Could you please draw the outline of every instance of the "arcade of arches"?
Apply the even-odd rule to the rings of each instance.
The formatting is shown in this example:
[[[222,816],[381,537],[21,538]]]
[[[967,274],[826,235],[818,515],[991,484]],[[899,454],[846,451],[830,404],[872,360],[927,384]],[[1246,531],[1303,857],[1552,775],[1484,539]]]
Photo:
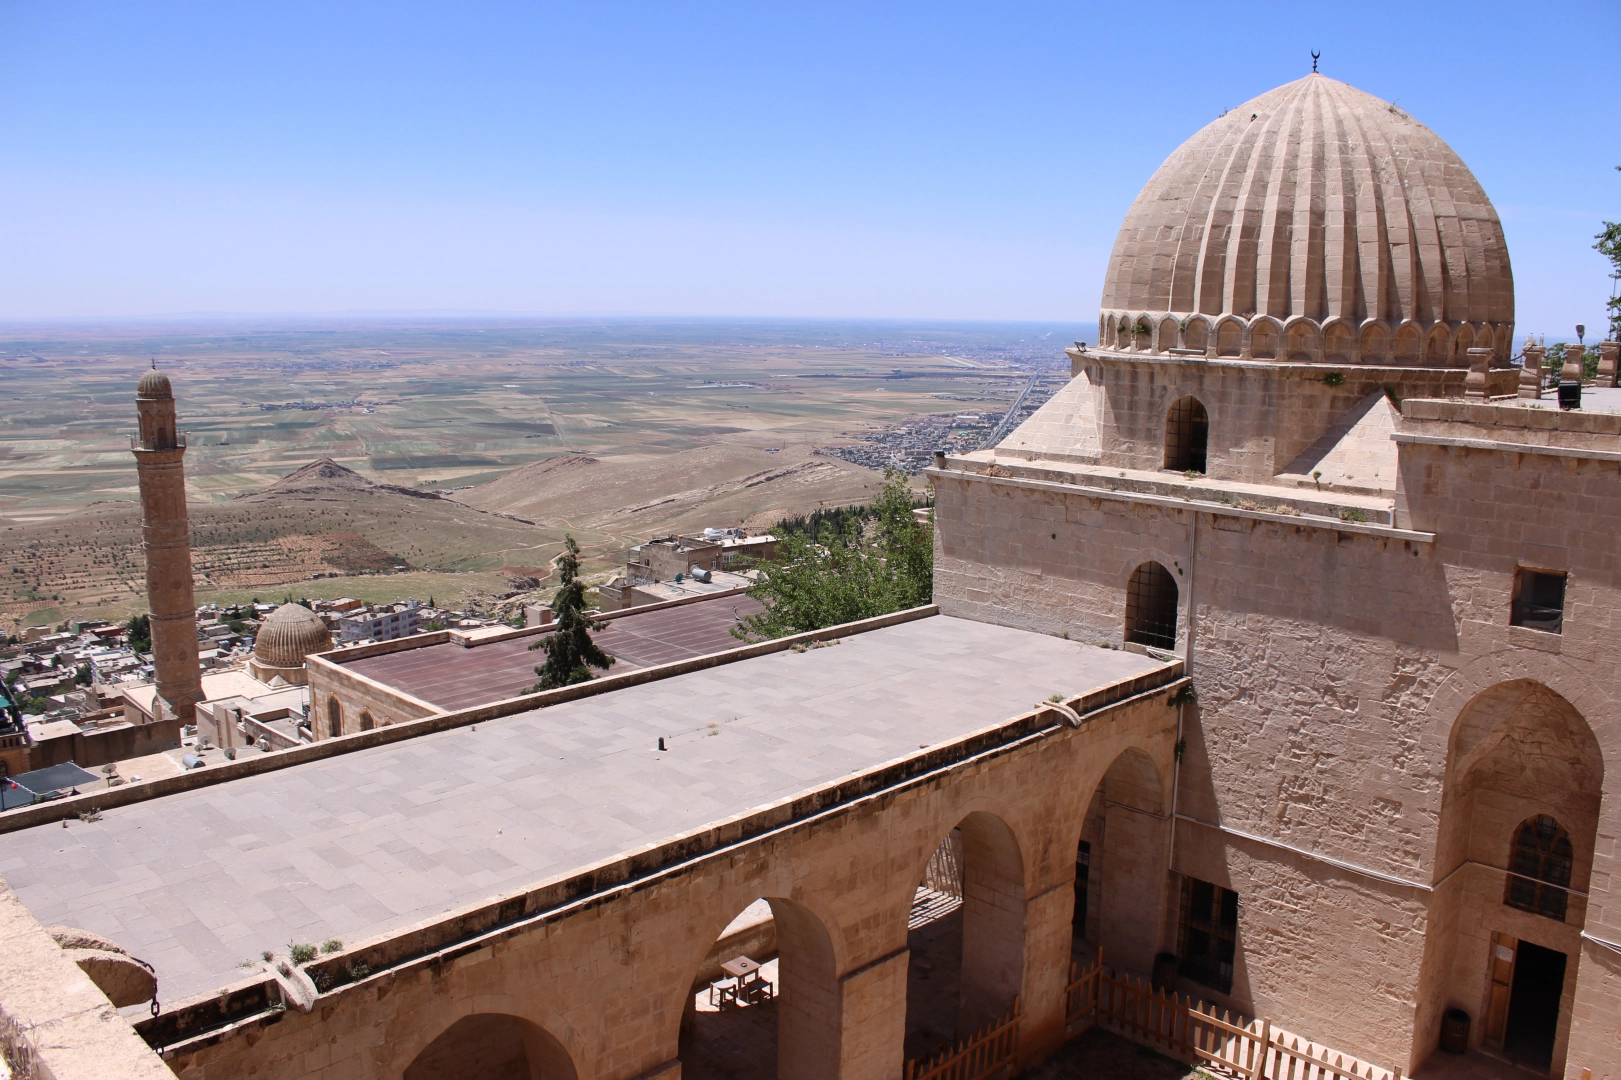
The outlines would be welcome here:
[[[1124,968],[1144,966],[1166,945],[1169,817],[1164,810],[1176,713],[1159,694],[1112,709],[1114,730],[1070,730],[966,772],[893,796],[889,806],[811,828],[611,902],[590,918],[565,920],[540,940],[517,939],[471,969],[458,964],[436,979],[433,993],[448,1001],[496,1000],[520,987],[532,998],[571,983],[558,1002],[594,996],[555,955],[571,935],[597,936],[632,965],[603,966],[597,1004],[583,1003],[542,1031],[530,1020],[478,1009],[428,1041],[399,1047],[404,1078],[493,1076],[540,1080],[625,1074],[619,1046],[649,1048],[632,1056],[659,1059],[658,1045],[673,1048],[684,1080],[751,1076],[789,1080],[896,1075],[903,1057],[921,1057],[1007,1012],[1020,997],[1032,1053],[1050,1051],[1062,1038],[1062,997],[1071,958],[1100,944]],[[712,1007],[709,984],[736,985],[719,970],[734,948],[761,962],[772,991],[742,1004]],[[1099,853],[1087,882],[1089,928],[1075,927],[1073,865],[1083,839]],[[717,919],[705,929],[688,926],[698,896]],[[644,1022],[625,1023],[626,1009],[645,1012]]]

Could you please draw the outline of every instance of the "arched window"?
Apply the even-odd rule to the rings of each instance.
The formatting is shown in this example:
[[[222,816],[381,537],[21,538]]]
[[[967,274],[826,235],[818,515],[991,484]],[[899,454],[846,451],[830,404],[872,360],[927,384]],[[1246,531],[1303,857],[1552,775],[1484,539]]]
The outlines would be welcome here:
[[[1183,472],[1190,471],[1206,473],[1208,438],[1208,417],[1205,408],[1195,397],[1182,397],[1171,406],[1166,420],[1165,468]]]
[[[342,711],[338,699],[329,697],[328,706],[329,732],[330,737],[339,737],[342,733]]]
[[[360,731],[366,731],[372,730],[374,726],[374,719],[369,710],[363,710],[360,714],[359,719]]]
[[[1125,635],[1125,641],[1170,650],[1175,647],[1177,628],[1178,589],[1170,572],[1158,562],[1147,562],[1134,571],[1128,584]]]
[[[1516,832],[1510,854],[1510,873],[1505,888],[1504,904],[1561,921],[1565,919],[1572,868],[1572,846],[1567,831],[1551,816],[1539,815],[1522,823]]]

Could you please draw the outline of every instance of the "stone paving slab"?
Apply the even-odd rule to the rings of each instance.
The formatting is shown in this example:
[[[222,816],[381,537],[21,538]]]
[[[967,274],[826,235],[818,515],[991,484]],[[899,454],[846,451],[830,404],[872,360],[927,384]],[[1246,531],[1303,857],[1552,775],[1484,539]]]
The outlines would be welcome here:
[[[1056,692],[1071,696],[1157,667],[1150,658],[968,620],[936,616],[849,637],[832,647],[775,653],[529,712],[104,811],[99,822],[43,826],[0,836],[0,872],[40,923],[76,926],[110,937],[157,968],[162,999],[172,1003],[234,981],[261,951],[337,938],[353,944],[770,803],[1011,717]]]

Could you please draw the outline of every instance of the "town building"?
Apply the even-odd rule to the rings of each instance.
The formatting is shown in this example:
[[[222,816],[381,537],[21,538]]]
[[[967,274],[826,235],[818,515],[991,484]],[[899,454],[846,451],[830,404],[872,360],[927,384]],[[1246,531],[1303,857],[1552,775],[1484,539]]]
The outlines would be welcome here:
[[[675,580],[678,575],[684,578],[703,571],[740,570],[759,562],[768,561],[776,555],[777,538],[769,534],[751,535],[741,528],[707,528],[697,536],[676,535],[655,538],[632,548],[627,554],[626,583],[632,585]]]
[[[344,644],[365,641],[391,641],[421,632],[425,620],[421,605],[412,601],[376,610],[362,610],[354,614],[347,614],[338,619],[339,638]]]

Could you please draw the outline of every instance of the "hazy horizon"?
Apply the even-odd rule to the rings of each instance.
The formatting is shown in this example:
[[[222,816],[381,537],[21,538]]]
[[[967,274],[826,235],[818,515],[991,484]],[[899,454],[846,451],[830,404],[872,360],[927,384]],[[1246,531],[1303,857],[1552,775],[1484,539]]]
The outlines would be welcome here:
[[[1591,243],[1604,218],[1621,218],[1615,111],[1571,45],[1611,39],[1621,24],[1616,5],[1578,2],[1539,8],[1503,3],[1364,6],[1361,26],[1402,28],[1400,33],[1362,33],[1338,9],[1263,3],[1239,19],[1200,4],[1167,4],[1155,18],[1189,49],[1152,49],[1133,9],[1052,4],[1016,9],[890,5],[601,9],[496,3],[453,9],[406,3],[378,9],[297,3],[252,9],[159,3],[134,8],[28,4],[0,8],[0,124],[9,150],[0,172],[0,319],[18,320],[353,317],[732,318],[1090,322],[1119,221],[1165,156],[1224,110],[1307,73],[1316,48],[1323,72],[1397,104],[1448,141],[1477,176],[1502,217],[1515,273],[1519,331],[1569,336],[1576,322],[1599,328],[1611,282]],[[1485,72],[1551,71],[1540,56],[1571,56],[1570,74],[1493,78]],[[1455,61],[1435,63],[1437,41]]]

